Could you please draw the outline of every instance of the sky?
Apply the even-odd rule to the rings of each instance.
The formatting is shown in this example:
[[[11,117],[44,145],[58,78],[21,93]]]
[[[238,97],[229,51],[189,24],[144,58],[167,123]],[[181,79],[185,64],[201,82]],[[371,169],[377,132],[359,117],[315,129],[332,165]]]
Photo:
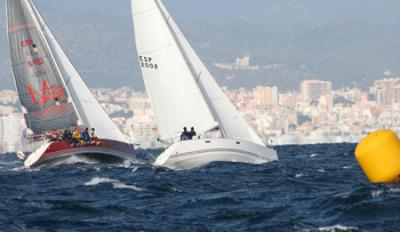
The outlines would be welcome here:
[[[239,21],[248,22],[250,26],[271,25],[280,28],[290,28],[297,25],[306,25],[310,23],[319,24],[325,24],[331,22],[352,22],[348,24],[358,22],[385,27],[389,25],[400,26],[400,0],[394,0],[200,0],[163,0],[166,6],[185,32],[185,25],[192,25],[198,22],[235,22]],[[74,58],[74,52],[79,51],[79,47],[91,46],[90,41],[84,40],[75,41],[65,35],[65,30],[77,24],[85,24],[90,20],[91,24],[98,22],[104,25],[116,19],[120,21],[121,27],[132,32],[129,0],[34,0],[40,11],[61,42],[70,58]],[[0,54],[0,78],[9,78],[11,71],[8,59],[3,55],[8,52],[8,45],[5,32],[5,16],[4,4],[0,4]],[[123,50],[133,49],[133,38],[127,38],[119,47],[115,48],[115,53],[123,53]],[[98,68],[91,63],[81,64],[75,62],[79,71],[85,72],[85,65],[89,65],[93,68]],[[0,81],[0,89],[3,87],[12,88],[12,81]],[[134,78],[136,86],[142,85],[139,78]],[[292,46],[292,44],[277,44],[283,48]],[[135,56],[128,58],[127,62],[135,62]],[[93,77],[86,75],[89,79],[88,83],[93,84]],[[385,56],[383,48],[380,55]],[[194,33],[187,35],[190,39]],[[194,43],[194,48],[198,47],[198,44]],[[112,70],[111,66],[104,69]],[[130,83],[127,79],[123,84]],[[114,21],[110,26],[116,26]],[[390,51],[392,46],[385,49]],[[131,74],[124,74],[127,78]],[[132,72],[131,67],[126,67]],[[384,69],[378,71],[383,73]],[[133,36],[133,32],[128,34]],[[310,35],[305,33],[305,37]],[[85,30],[80,32],[84,34]]]
[[[292,23],[333,20],[340,18],[348,18],[385,23],[394,23],[399,20],[400,1],[396,0],[292,0],[191,0],[163,0],[164,4],[175,17],[193,20],[211,20],[229,18],[236,18],[259,23]],[[75,13],[119,13],[123,10],[129,10],[129,0],[59,0],[55,1],[45,0],[36,0],[36,2],[41,9],[56,12],[67,15],[72,15]]]

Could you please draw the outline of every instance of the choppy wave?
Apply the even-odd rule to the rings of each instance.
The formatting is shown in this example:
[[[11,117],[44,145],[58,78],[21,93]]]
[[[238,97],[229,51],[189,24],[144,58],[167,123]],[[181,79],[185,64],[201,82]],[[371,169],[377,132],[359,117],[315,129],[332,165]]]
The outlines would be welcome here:
[[[321,227],[320,226],[319,231],[324,232],[335,232],[354,231],[358,231],[360,230],[356,227],[340,225],[333,225],[335,226]]]
[[[99,177],[93,177],[91,180],[85,183],[84,184],[84,185],[89,186],[93,186],[106,183],[111,183],[114,189],[128,189],[137,191],[142,192],[146,190],[143,188],[141,188],[131,184],[127,184],[123,183],[118,180],[109,178]]]
[[[24,168],[22,163],[13,155],[0,156],[0,231],[191,231],[379,231],[398,231],[400,224],[398,217],[400,213],[400,187],[393,185],[371,185],[362,173],[353,156],[354,145],[338,144],[336,145],[290,146],[278,147],[279,161],[261,165],[253,165],[234,163],[213,163],[203,167],[188,171],[175,171],[150,165],[154,156],[159,155],[158,151],[147,151],[141,155],[144,161],[133,163],[107,164],[76,159],[54,166],[45,167],[34,171]]]

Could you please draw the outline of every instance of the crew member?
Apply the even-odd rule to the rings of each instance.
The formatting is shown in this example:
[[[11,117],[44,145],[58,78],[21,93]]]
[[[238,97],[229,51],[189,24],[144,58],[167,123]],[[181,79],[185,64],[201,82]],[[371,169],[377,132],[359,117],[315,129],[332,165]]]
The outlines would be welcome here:
[[[91,139],[93,144],[100,145],[101,142],[100,141],[98,137],[97,137],[95,132],[95,128],[92,128],[91,131]]]
[[[70,130],[65,130],[63,134],[62,139],[63,141],[67,141],[68,143],[72,143],[72,134]]]
[[[196,132],[194,128],[195,127],[191,127],[191,129],[189,133],[188,134],[189,140],[190,140],[194,139],[192,138],[196,136]]]
[[[77,129],[73,132],[72,137],[73,144],[71,145],[82,145],[83,143],[81,139],[81,134],[79,129]]]
[[[190,137],[188,130],[187,132],[187,127],[185,127],[184,126],[183,131],[181,134],[180,139],[181,141],[188,140],[189,140],[189,135]]]

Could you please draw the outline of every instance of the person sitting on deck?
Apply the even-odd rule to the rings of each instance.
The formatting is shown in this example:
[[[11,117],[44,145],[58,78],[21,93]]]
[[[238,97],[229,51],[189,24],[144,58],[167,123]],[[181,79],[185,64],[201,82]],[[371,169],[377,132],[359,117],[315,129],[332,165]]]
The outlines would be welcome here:
[[[80,132],[80,134],[81,140],[82,140],[84,144],[89,144],[90,138],[88,131],[88,128],[84,128],[86,129],[82,129]]]
[[[192,138],[196,136],[196,132],[194,128],[195,127],[191,127],[191,129],[189,133],[188,134],[189,140],[190,140],[194,139]]]
[[[73,144],[70,145],[82,145],[83,143],[83,141],[81,139],[81,134],[79,129],[77,129],[73,132],[72,137]]]
[[[187,131],[187,127],[184,127],[183,130],[182,134],[181,132],[180,140],[182,141],[189,140],[189,136],[190,136],[189,132]]]
[[[70,130],[64,130],[64,132],[62,138],[63,141],[67,141],[68,143],[72,143],[72,134]]]
[[[100,145],[101,143],[99,139],[96,135],[95,132],[95,128],[91,128],[91,136],[92,144]]]
[[[49,138],[51,142],[56,142],[60,140],[59,138],[59,134],[57,130],[52,130],[54,131],[50,131],[48,134],[48,138]]]

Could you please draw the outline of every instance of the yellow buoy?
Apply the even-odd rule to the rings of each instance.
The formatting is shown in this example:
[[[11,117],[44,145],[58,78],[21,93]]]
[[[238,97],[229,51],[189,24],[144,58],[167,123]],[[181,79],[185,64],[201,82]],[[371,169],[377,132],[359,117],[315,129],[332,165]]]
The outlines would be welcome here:
[[[355,152],[356,158],[367,177],[373,183],[393,183],[399,181],[400,169],[400,140],[394,132],[390,130],[380,130],[370,134],[361,141],[358,145]]]

